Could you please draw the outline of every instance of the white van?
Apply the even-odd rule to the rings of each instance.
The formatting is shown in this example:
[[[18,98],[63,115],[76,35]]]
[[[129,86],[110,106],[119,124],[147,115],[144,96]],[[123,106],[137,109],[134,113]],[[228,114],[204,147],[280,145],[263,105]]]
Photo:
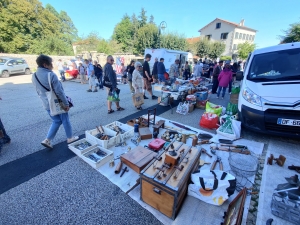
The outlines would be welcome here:
[[[189,52],[185,52],[177,50],[173,50],[161,48],[162,49],[145,49],[144,57],[146,54],[150,54],[152,56],[150,62],[149,60],[149,64],[151,71],[152,71],[156,56],[157,57],[159,62],[160,58],[164,58],[164,63],[166,70],[166,72],[169,72],[170,66],[175,63],[175,60],[178,59],[180,60],[180,68],[185,65],[185,62],[188,61]]]
[[[237,80],[242,79],[241,84],[241,91],[239,95],[239,101],[238,106],[240,118],[244,126],[255,131],[283,136],[294,137],[300,137],[300,42],[283,44],[256,50],[249,55],[244,72],[237,72]]]

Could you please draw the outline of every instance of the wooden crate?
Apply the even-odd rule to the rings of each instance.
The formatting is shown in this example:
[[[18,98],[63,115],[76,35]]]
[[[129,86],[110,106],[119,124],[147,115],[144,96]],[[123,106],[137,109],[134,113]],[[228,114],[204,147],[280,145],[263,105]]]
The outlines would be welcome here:
[[[138,146],[129,152],[123,155],[121,155],[121,161],[128,166],[134,170],[135,172],[140,173],[152,160],[157,154],[157,153],[145,148],[141,147],[142,146]]]
[[[196,147],[189,146],[180,142],[174,142],[174,146],[177,153],[183,152],[179,158],[176,166],[179,167],[183,166],[182,170],[180,171],[175,168],[175,165],[173,165],[168,169],[165,170],[165,175],[161,175],[163,173],[156,168],[161,168],[165,161],[168,151],[163,151],[154,159],[148,165],[141,173],[140,177],[141,181],[141,200],[148,204],[170,218],[174,220],[179,211],[182,204],[186,195],[191,173],[197,169],[199,164],[200,152]]]

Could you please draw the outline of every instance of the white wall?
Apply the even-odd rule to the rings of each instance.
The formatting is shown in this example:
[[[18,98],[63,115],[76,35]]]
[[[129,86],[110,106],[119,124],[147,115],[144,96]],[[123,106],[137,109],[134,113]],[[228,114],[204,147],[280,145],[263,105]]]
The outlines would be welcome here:
[[[252,43],[254,43],[256,32],[244,29],[236,28],[235,27],[233,42],[232,46],[232,50],[233,52],[237,52],[237,45],[243,43],[247,42]],[[236,38],[236,33],[238,33],[238,38]],[[242,38],[240,40],[240,34],[242,34]],[[249,40],[251,34],[252,38],[250,39]],[[247,36],[248,34],[248,38],[247,40]],[[245,34],[245,39],[244,37]]]

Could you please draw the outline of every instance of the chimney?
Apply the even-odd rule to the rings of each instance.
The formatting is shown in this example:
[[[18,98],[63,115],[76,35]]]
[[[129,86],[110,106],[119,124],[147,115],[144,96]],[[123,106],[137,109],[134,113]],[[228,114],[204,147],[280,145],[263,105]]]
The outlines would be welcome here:
[[[239,24],[240,26],[244,26],[245,21],[246,20],[242,19]]]

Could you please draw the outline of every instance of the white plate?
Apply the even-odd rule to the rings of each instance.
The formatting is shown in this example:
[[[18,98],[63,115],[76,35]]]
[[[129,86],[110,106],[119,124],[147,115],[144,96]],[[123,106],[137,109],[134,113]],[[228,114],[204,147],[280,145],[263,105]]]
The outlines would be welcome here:
[[[277,124],[281,125],[294,126],[300,126],[300,120],[286,119],[282,118],[278,118],[277,123]]]

